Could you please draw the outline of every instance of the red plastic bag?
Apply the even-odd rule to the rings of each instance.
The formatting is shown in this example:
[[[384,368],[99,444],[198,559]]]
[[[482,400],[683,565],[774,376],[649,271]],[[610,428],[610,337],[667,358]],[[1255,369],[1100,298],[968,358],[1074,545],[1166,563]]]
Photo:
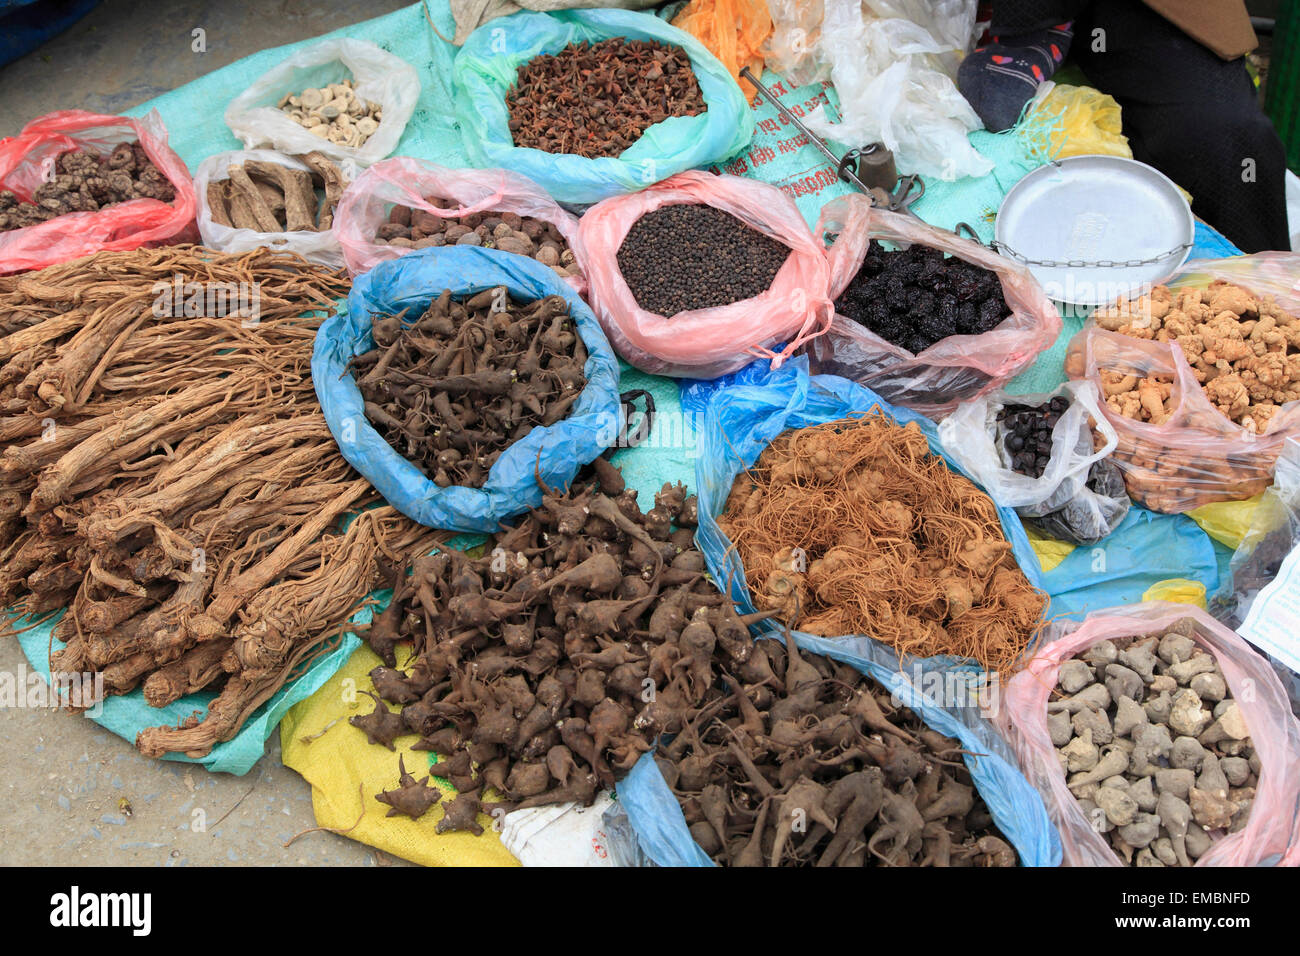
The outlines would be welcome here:
[[[1000,723],[1026,775],[1042,794],[1050,817],[1060,830],[1064,865],[1089,866],[1120,865],[1120,860],[1091,825],[1067,785],[1046,725],[1048,696],[1056,686],[1060,665],[1098,642],[1156,633],[1189,616],[1195,620],[1194,641],[1214,655],[1249,729],[1261,766],[1255,799],[1245,828],[1218,840],[1196,861],[1197,866],[1248,866],[1270,861],[1289,866],[1300,865],[1300,776],[1294,770],[1300,762],[1300,724],[1292,713],[1285,691],[1269,663],[1236,635],[1199,608],[1187,604],[1149,603],[1095,612],[1073,631],[1048,642],[1005,686]]]
[[[674,176],[637,193],[607,199],[591,207],[580,220],[578,259],[590,284],[589,301],[619,356],[643,371],[666,376],[707,379],[735,371],[757,358],[770,359],[775,369],[798,347],[828,329],[832,308],[828,295],[828,271],[826,260],[792,201],[774,187],[754,180],[690,170]],[[775,239],[794,250],[763,294],[724,306],[693,310],[666,317],[641,309],[620,273],[616,256],[630,228],[641,216],[658,208],[677,204],[704,204],[726,211],[761,233]],[[772,351],[772,346],[787,342],[783,354]]]
[[[195,194],[186,165],[167,145],[167,133],[156,110],[139,119],[71,110],[52,113],[34,120],[13,137],[0,140],[0,189],[12,190],[22,201],[30,201],[33,191],[50,178],[57,156],[79,147],[106,154],[119,144],[138,141],[152,162],[175,188],[175,199],[169,203],[150,198],[133,199],[98,211],[73,212],[32,226],[0,233],[0,274],[40,268],[103,250],[127,250],[152,245],[197,240]]]
[[[1030,365],[1040,353],[1052,345],[1063,327],[1059,312],[1028,271],[979,244],[906,216],[871,207],[868,198],[850,194],[825,205],[814,232],[819,241],[828,235],[838,236],[826,252],[830,268],[830,295],[833,300],[842,294],[862,266],[871,239],[905,247],[918,242],[995,272],[1001,280],[1005,302],[1013,313],[991,331],[975,336],[954,334],[916,355],[892,344],[860,324],[836,313],[829,333],[812,343],[808,351],[813,372],[839,375],[868,386],[889,401],[938,419],[952,412],[959,403],[999,388]]]
[[[1276,461],[1287,438],[1300,438],[1300,401],[1286,402],[1274,413],[1262,435],[1254,433],[1228,419],[1207,398],[1178,344],[1144,339],[1100,328],[1093,319],[1071,340],[1064,367],[1070,377],[1092,380],[1107,395],[1103,373],[1158,377],[1173,382],[1169,399],[1174,411],[1160,426],[1126,417],[1103,402],[1101,408],[1120,436],[1114,459],[1124,472],[1128,494],[1151,510],[1181,513],[1209,503],[1245,499],[1264,491],[1271,482]],[[1253,255],[1190,262],[1165,284],[1172,290],[1207,287],[1217,278],[1238,285],[1260,298],[1271,296],[1282,309],[1300,315],[1300,254],[1268,252]]]
[[[349,272],[354,276],[369,270],[378,263],[415,250],[374,241],[379,227],[387,221],[390,209],[399,204],[428,212],[441,218],[459,218],[478,213],[511,213],[552,223],[573,250],[578,234],[578,219],[560,207],[540,187],[522,175],[502,169],[450,169],[410,157],[392,157],[367,168],[346,190],[335,212],[334,234],[342,247]],[[426,196],[460,202],[460,208],[446,209],[430,205]],[[586,291],[586,281],[579,275],[563,277],[580,295]]]

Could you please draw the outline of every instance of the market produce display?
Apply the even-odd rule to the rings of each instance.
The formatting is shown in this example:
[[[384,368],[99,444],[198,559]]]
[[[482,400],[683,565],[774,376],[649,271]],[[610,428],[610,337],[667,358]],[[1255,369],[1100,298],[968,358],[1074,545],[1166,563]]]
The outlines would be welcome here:
[[[298,93],[286,93],[277,104],[278,108],[313,135],[338,145],[348,147],[361,147],[378,129],[383,117],[382,104],[362,99],[356,95],[352,79],[346,78],[338,82],[323,87],[305,89]]]
[[[789,247],[749,227],[731,214],[713,206],[686,203],[662,206],[641,216],[628,231],[617,252],[618,266],[637,304],[645,310],[668,318],[680,312],[724,306],[760,295],[768,289],[791,252]]]
[[[530,257],[551,268],[561,277],[580,275],[574,254],[564,237],[554,223],[531,217],[524,217],[511,212],[493,213],[472,213],[462,217],[444,216],[397,203],[390,211],[387,222],[380,225],[373,242],[401,248],[423,248],[450,245],[470,245],[491,248]],[[424,200],[438,209],[458,209],[460,203],[431,196]]]
[[[1056,691],[1048,704],[1047,727],[1069,785],[1085,814],[1125,863],[1139,866],[1187,866],[1207,852],[1217,838],[1246,828],[1261,768],[1244,719],[1214,655],[1194,642],[1195,622],[1188,617],[1159,633],[1118,641],[1102,640],[1060,666]]]
[[[0,310],[8,318],[3,341],[0,495],[4,558],[0,594],[27,615],[68,607],[54,629],[56,672],[102,674],[107,694],[120,694],[142,685],[146,702],[159,707],[202,689],[220,691],[201,719],[141,731],[136,745],[151,757],[174,751],[199,756],[233,735],[303,662],[322,651],[376,584],[378,556],[427,549],[439,536],[386,508],[371,511],[342,531],[338,520],[377,498],[338,456],[306,374],[318,318],[304,314],[331,305],[345,287],[341,276],[291,256],[261,251],[236,258],[181,245],[166,250],[102,253],[26,276],[0,279]],[[259,276],[255,299],[242,299],[253,275]]]
[[[333,221],[334,211],[348,182],[339,167],[318,151],[298,157],[309,169],[299,169],[269,161],[250,160],[227,167],[224,178],[209,180],[206,189],[207,211],[216,225],[264,233],[295,231],[320,232],[329,230]],[[316,189],[324,193],[318,200]]]
[[[963,750],[958,742],[928,729],[910,710],[892,705],[888,694],[855,667],[802,651],[787,635],[786,641],[760,640],[747,647],[743,658],[715,647],[711,666],[716,675],[709,690],[684,719],[682,732],[657,748],[656,761],[681,805],[693,839],[719,864],[734,866],[814,865],[819,866],[1015,866],[1016,853],[1000,835],[959,757]]]
[[[942,250],[917,244],[898,251],[888,251],[875,239],[871,240],[860,270],[835,301],[836,311],[863,325],[892,344],[917,354],[951,335],[978,335],[992,329],[1010,315],[997,274],[954,256],[946,256]]]
[[[366,417],[391,445],[441,487],[456,485],[481,488],[499,455],[535,427],[554,424],[565,416],[585,387],[586,346],[574,329],[567,302],[557,295],[526,303],[513,301],[505,287],[495,287],[458,302],[450,289],[444,290],[412,325],[406,326],[398,315],[377,319],[372,328],[376,348],[353,357],[350,366],[364,398]]]
[[[1081,260],[1051,265],[982,241],[1011,182],[1042,159],[1031,137],[1003,142],[968,183],[942,182],[920,204],[888,203],[844,171],[861,156],[904,175],[897,196],[926,194],[894,138],[908,113],[873,76],[881,50],[850,51],[857,4],[694,0],[675,19],[625,9],[471,10],[434,4],[246,62],[133,118],[61,110],[0,141],[0,637],[12,637],[57,704],[131,740],[141,754],[245,773],[281,719],[285,761],[311,783],[319,827],[416,860],[728,866],[919,867],[1300,865],[1300,703],[1279,628],[1297,539],[1290,440],[1300,440],[1300,256],[1275,251],[1211,260],[1201,224],[1189,260],[1147,293],[1094,311],[1058,361],[1061,314],[1027,264],[1075,275]],[[854,143],[816,141],[833,108],[868,97],[883,121]],[[731,74],[757,51],[779,65],[789,48],[803,66],[756,91]],[[905,10],[876,17],[894,47],[937,36]],[[967,3],[931,58],[959,63],[974,15]],[[1083,266],[1111,277],[1114,236],[1095,234]],[[1210,537],[1237,547],[1217,595]],[[197,105],[210,98],[243,150]]]
[[[1094,313],[1093,318],[1099,328],[1142,339],[1176,343],[1208,399],[1220,413],[1249,432],[1264,433],[1281,405],[1300,399],[1300,320],[1268,297],[1258,298],[1243,287],[1220,280],[1203,289],[1189,288],[1175,291],[1161,284],[1146,295]],[[1172,379],[1162,376],[1145,376],[1109,371],[1101,375],[1108,405],[1122,416],[1159,425],[1169,420],[1177,403],[1171,401]]]
[[[1071,342],[1063,367],[1070,377],[1095,382],[1106,398],[1103,410],[1120,435],[1115,460],[1122,469],[1130,496],[1155,511],[1182,512],[1210,503],[1248,498],[1266,489],[1285,441],[1299,434],[1296,399],[1300,396],[1300,355],[1295,349],[1294,255],[1264,252],[1256,256],[1196,263],[1147,295],[1100,310]]]
[[[868,387],[888,401],[941,422],[961,405],[1004,387],[1056,341],[1063,325],[1059,312],[1031,273],[984,245],[912,217],[873,206],[870,197],[851,193],[823,205],[814,232],[829,267],[829,294],[835,301],[835,314],[827,333],[812,340],[806,349],[814,372],[838,375]]]
[[[973,659],[988,670],[1010,670],[1041,623],[1047,600],[1019,570],[990,498],[931,453],[923,433],[913,422],[902,428],[878,412],[781,433],[766,447],[753,466],[738,474],[717,525],[736,546],[757,607],[774,610],[791,628],[821,636],[867,634],[903,653],[924,656],[947,654]]]
[[[95,211],[137,198],[150,198],[169,203],[175,198],[175,188],[148,157],[143,147],[137,142],[120,144],[105,156],[84,148],[65,151],[54,162],[54,176],[35,188],[30,202],[22,200],[9,189],[0,189],[0,232],[23,228],[54,219],[72,212]]]
[[[1012,470],[1036,478],[1043,475],[1052,454],[1052,430],[1071,404],[1065,396],[1057,396],[1042,404],[1035,406],[1012,403],[1005,404],[997,414],[997,421],[1003,428],[1002,444],[1011,461]]]
[[[636,142],[649,127],[672,117],[693,116],[706,112],[703,94],[684,51],[654,41],[613,38],[598,42],[569,44],[556,53],[536,56],[518,68],[516,82],[508,94],[509,126],[515,145],[558,154],[573,154],[587,158],[616,157]]]
[[[370,673],[378,696],[373,713],[352,719],[372,742],[388,746],[403,734],[419,734],[417,747],[443,755],[432,771],[460,792],[436,830],[477,829],[478,809],[517,809],[571,801],[589,806],[598,788],[611,786],[628,771],[659,733],[676,733],[713,684],[711,663],[716,646],[743,660],[753,647],[747,624],[703,573],[703,559],[692,543],[695,503],[682,486],[665,486],[645,512],[617,469],[598,458],[592,478],[580,478],[569,491],[548,490],[541,508],[491,538],[478,559],[448,550],[418,560],[395,578],[394,597],[365,635],[385,664]],[[413,654],[405,671],[395,670],[397,645],[410,642]],[[383,701],[402,706],[399,718]],[[488,789],[502,798],[485,804]]]

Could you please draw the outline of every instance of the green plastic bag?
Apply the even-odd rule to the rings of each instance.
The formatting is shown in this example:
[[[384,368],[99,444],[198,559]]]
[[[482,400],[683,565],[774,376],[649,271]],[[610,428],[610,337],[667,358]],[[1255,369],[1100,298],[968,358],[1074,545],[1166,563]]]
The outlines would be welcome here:
[[[590,204],[612,196],[634,192],[681,172],[728,159],[749,144],[754,122],[746,99],[724,65],[693,37],[648,14],[611,9],[565,11],[553,14],[522,12],[487,23],[473,33],[455,58],[453,77],[456,116],[466,150],[474,166],[507,168],[531,178],[560,202]],[[553,54],[572,43],[603,41],[612,37],[648,40],[679,47],[687,54],[708,108],[702,115],[671,118],[652,126],[620,156],[593,159],[514,146],[505,99],[515,81],[519,67],[540,54]]]

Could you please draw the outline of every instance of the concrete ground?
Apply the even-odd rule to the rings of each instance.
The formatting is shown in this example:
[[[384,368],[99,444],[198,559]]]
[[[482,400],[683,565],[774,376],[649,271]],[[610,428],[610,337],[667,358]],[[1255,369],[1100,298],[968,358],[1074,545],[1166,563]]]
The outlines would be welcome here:
[[[410,5],[410,0],[211,0],[160,0],[146,4],[121,0],[106,0],[80,21],[38,49],[0,69],[0,137],[14,135],[28,120],[54,110],[77,108],[112,114],[154,97],[259,50],[312,37]],[[207,52],[193,52],[193,30],[202,29]]]
[[[210,773],[197,766],[145,759],[131,745],[85,718],[59,711],[0,708],[0,806],[0,865],[383,865],[404,863],[347,838],[324,832],[307,834],[286,849],[281,844],[314,824],[309,784],[280,762],[278,733],[273,735],[260,762],[244,777]],[[314,36],[405,6],[404,0],[288,0],[281,2],[164,0],[146,5],[108,0],[62,35],[0,71],[0,137],[14,134],[30,119],[55,109],[82,108],[113,114],[258,50]],[[0,671],[19,674],[25,663],[16,639],[0,639]],[[206,30],[207,53],[191,53],[191,30]],[[202,833],[192,826],[196,818],[207,821]]]

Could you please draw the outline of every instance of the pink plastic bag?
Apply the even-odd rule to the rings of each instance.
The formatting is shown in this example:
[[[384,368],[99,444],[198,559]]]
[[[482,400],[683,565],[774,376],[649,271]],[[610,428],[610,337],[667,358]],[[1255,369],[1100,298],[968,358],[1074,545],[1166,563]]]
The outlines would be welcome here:
[[[1123,865],[1104,839],[1094,830],[1068,787],[1046,727],[1047,698],[1056,686],[1059,666],[1098,642],[1156,633],[1189,616],[1195,620],[1194,641],[1214,655],[1251,732],[1251,739],[1262,765],[1255,797],[1245,829],[1218,839],[1195,865],[1216,866],[1259,865],[1270,858],[1288,866],[1300,865],[1300,776],[1295,769],[1300,763],[1300,724],[1292,714],[1287,696],[1270,664],[1239,637],[1195,606],[1161,601],[1095,612],[1073,631],[1052,639],[1005,686],[999,724],[1014,749],[1022,770],[1043,796],[1050,817],[1060,830],[1064,865],[1087,866]]]
[[[32,226],[0,233],[0,274],[40,268],[103,250],[125,250],[174,242],[197,241],[195,194],[186,165],[167,145],[167,133],[156,110],[141,119],[95,114],[79,110],[54,112],[32,121],[15,136],[0,140],[0,189],[12,190],[22,201],[30,201],[34,190],[52,177],[55,159],[63,153],[80,147],[106,154],[119,144],[139,141],[149,158],[175,187],[175,198],[170,204],[151,198],[135,199],[96,211],[73,212]]]
[[[1140,339],[1119,332],[1105,331],[1091,321],[1071,340],[1064,367],[1070,377],[1093,380],[1105,395],[1102,372],[1163,377],[1172,382],[1170,418],[1159,426],[1122,416],[1103,402],[1101,409],[1117,430],[1120,442],[1113,458],[1124,472],[1127,489],[1133,498],[1152,510],[1176,514],[1213,502],[1244,499],[1264,491],[1271,482],[1275,463],[1288,436],[1300,439],[1300,400],[1285,403],[1275,412],[1263,434],[1255,434],[1225,417],[1206,397],[1180,347],[1174,343]],[[1172,289],[1208,287],[1216,278],[1240,285],[1258,297],[1272,296],[1280,307],[1300,314],[1300,291],[1295,283],[1300,274],[1300,254],[1268,252],[1247,256],[1188,262],[1166,285]]]
[[[450,169],[410,157],[394,157],[369,166],[346,190],[335,213],[334,233],[342,248],[349,272],[355,276],[386,260],[414,250],[373,241],[380,226],[388,221],[389,210],[399,204],[428,212],[441,218],[459,218],[477,213],[511,213],[552,223],[573,250],[579,227],[577,218],[560,207],[540,187],[522,175],[502,169]],[[460,208],[444,209],[430,205],[426,196],[460,202]],[[580,295],[586,291],[586,281],[579,275],[564,278]]]
[[[837,237],[826,253],[831,270],[830,295],[833,300],[841,295],[861,268],[871,239],[906,247],[918,242],[995,272],[1001,280],[1005,301],[1013,313],[991,331],[975,336],[954,334],[916,355],[891,343],[848,317],[836,314],[830,332],[809,345],[810,363],[814,372],[836,374],[868,386],[889,401],[938,419],[948,414],[961,402],[999,388],[1030,365],[1040,353],[1052,345],[1063,327],[1059,312],[1028,271],[975,242],[925,224],[916,218],[873,208],[866,197],[850,194],[825,205],[813,234],[820,241],[829,234]]]
[[[828,329],[831,311],[826,260],[792,201],[774,187],[754,180],[690,170],[674,176],[637,193],[607,199],[591,207],[580,220],[578,259],[590,283],[589,301],[619,356],[645,372],[675,377],[709,379],[734,371],[759,358],[770,359],[775,369],[799,346]],[[677,204],[705,204],[722,210],[794,250],[763,294],[724,306],[686,311],[667,318],[640,308],[620,272],[616,256],[630,228],[641,216],[658,208]],[[788,342],[783,353],[772,352],[772,346]]]

